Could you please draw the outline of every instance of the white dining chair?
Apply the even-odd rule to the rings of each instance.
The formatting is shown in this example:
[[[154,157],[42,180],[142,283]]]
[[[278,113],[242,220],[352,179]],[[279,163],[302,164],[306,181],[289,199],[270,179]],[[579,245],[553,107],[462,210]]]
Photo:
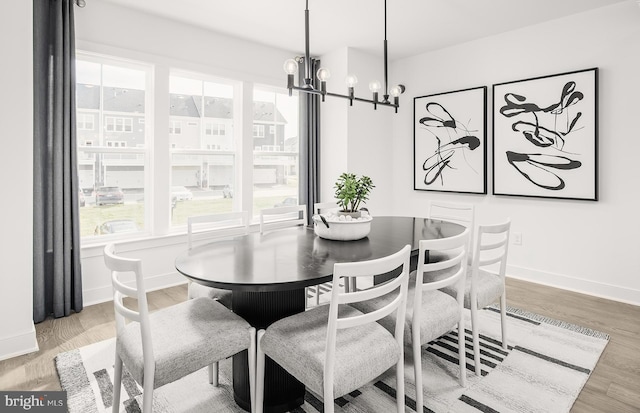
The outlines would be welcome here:
[[[407,245],[399,251],[389,256],[368,261],[341,263],[334,264],[332,297],[329,305],[321,306],[281,319],[258,333],[256,391],[256,412],[263,412],[265,355],[281,366],[300,381],[311,391],[323,396],[325,413],[334,413],[334,400],[359,388],[394,366],[396,370],[396,403],[398,412],[404,412],[404,363],[403,322],[397,321],[393,334],[375,321],[395,312],[398,320],[405,320],[411,247]],[[401,268],[400,274],[390,281],[362,291],[345,293],[338,288],[340,278],[370,276],[388,272]],[[394,296],[387,306],[370,313],[364,313],[347,304],[373,299],[385,295]]]
[[[255,407],[255,329],[242,318],[229,310],[216,300],[201,298],[185,301],[150,314],[147,303],[141,260],[116,256],[114,244],[110,244],[104,247],[104,259],[106,266],[110,269],[113,289],[116,326],[116,349],[114,369],[113,413],[118,412],[123,368],[123,363],[131,375],[143,388],[143,413],[152,413],[154,389],[173,382],[204,367],[209,366],[209,382],[218,387],[218,362],[248,349],[251,405]],[[124,297],[137,299],[137,311],[126,306]],[[124,274],[134,274],[133,286],[119,277]]]
[[[510,219],[502,223],[487,225],[478,225],[476,233],[473,261],[467,272],[467,280],[465,286],[465,298],[464,303],[465,307],[470,309],[471,313],[475,373],[481,376],[481,365],[479,341],[479,331],[478,310],[494,303],[498,298],[500,303],[502,342],[502,348],[507,350],[507,331],[505,278],[509,243]],[[443,291],[452,296],[457,293],[449,287],[444,287]]]
[[[248,234],[249,230],[249,218],[247,210],[242,212],[221,213],[187,217],[187,237],[188,249],[191,249],[196,241],[207,240]],[[231,308],[232,295],[232,291],[207,286],[197,283],[189,281],[188,288],[188,299],[203,297],[217,299],[228,308]]]
[[[467,228],[462,234],[448,238],[419,240],[418,266],[416,272],[411,274],[407,302],[407,308],[404,331],[404,340],[412,346],[416,395],[416,412],[422,412],[424,403],[422,372],[422,346],[440,337],[450,331],[457,329],[458,341],[458,354],[459,382],[462,387],[466,386],[466,359],[465,336],[463,310],[464,306],[465,278],[467,269],[466,261],[469,233]],[[392,298],[384,296],[377,299],[351,304],[356,308],[364,312],[370,312],[384,307]],[[394,331],[397,320],[394,313],[378,321],[389,331]],[[442,253],[449,258],[435,263],[425,263],[426,254],[434,251]],[[445,287],[449,287],[456,292],[455,298],[441,291]],[[432,277],[434,273],[438,274],[437,281]]]
[[[470,265],[473,257],[472,245],[475,221],[475,205],[468,203],[447,202],[445,201],[433,200],[429,202],[428,215],[429,219],[436,219],[456,223],[462,225],[470,230],[468,250],[468,262]],[[442,256],[438,253],[429,254],[429,261],[433,262],[448,258]]]
[[[268,231],[302,225],[307,226],[307,216],[306,205],[294,205],[292,206],[288,206],[269,208],[260,210],[259,218],[260,220],[260,233],[262,234]]]
[[[314,203],[314,214],[319,214],[323,213],[334,212],[338,210],[340,206],[334,201],[332,202],[324,202]],[[308,287],[308,291],[313,291],[316,306],[320,304],[320,297],[323,289],[327,295],[331,288],[331,282],[326,283],[317,285],[316,286]]]
[[[336,211],[340,208],[336,201],[332,201],[334,202],[326,202],[314,203],[314,214],[326,213],[327,212]]]

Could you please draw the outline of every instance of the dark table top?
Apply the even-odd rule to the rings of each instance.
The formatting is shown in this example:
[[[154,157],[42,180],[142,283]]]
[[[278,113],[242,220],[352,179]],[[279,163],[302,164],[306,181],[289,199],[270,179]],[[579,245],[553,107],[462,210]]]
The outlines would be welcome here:
[[[460,234],[465,229],[461,225],[443,221],[412,217],[373,217],[370,234],[364,239],[353,241],[335,241],[323,239],[315,235],[312,227],[297,227],[277,230],[263,234],[257,233],[218,240],[183,252],[176,258],[175,265],[178,271],[195,282],[214,287],[239,291],[286,291],[331,281],[334,263],[375,259],[395,253],[407,244],[412,245],[413,255],[417,254],[419,240],[424,239],[444,238]]]

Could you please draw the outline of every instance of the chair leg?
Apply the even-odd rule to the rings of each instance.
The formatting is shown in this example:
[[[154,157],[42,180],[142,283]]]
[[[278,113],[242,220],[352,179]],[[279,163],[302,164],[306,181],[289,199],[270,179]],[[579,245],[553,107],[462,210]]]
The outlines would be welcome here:
[[[154,371],[153,371],[148,375],[145,374],[143,388],[143,405],[142,409],[143,413],[153,413],[153,402],[154,380]]]
[[[323,399],[324,413],[334,413],[334,403],[333,392],[333,388],[329,388],[331,389],[326,389],[324,390]]]
[[[458,323],[458,345],[459,361],[460,375],[459,379],[461,387],[466,387],[466,353],[465,342],[464,321],[462,316],[461,316]]]
[[[502,347],[505,351],[508,347],[507,342],[507,327],[506,304],[506,293],[504,290],[500,300],[501,320],[502,343]]]
[[[397,364],[396,369],[396,385],[397,389],[396,391],[397,413],[405,413],[405,399],[404,376],[404,354],[403,347],[401,347],[400,358]],[[354,289],[355,287],[355,281],[354,283]]]
[[[418,329],[413,329],[412,339],[413,357],[414,371],[416,394],[416,412],[422,412],[424,403],[423,384],[422,372],[421,357],[421,347],[419,334],[420,334]]]
[[[481,376],[481,362],[480,358],[479,337],[479,331],[478,314],[477,303],[474,299],[471,304],[471,315],[472,331],[473,343],[474,359],[475,371],[477,376]]]
[[[256,332],[255,328],[251,327],[249,331],[250,331],[250,346],[248,350],[248,356],[249,378],[251,406],[251,411],[256,412],[256,346]]]
[[[120,396],[122,375],[123,362],[119,356],[116,351],[114,367],[114,379],[113,398],[112,413],[119,413]]]
[[[315,296],[316,306],[318,306],[320,302],[319,298],[320,294],[320,285],[316,285],[315,288],[316,294]]]
[[[220,386],[219,385],[219,366],[218,362],[214,362],[216,363],[213,363],[208,366],[209,384],[211,384],[216,387]]]
[[[255,401],[254,401],[256,413],[263,413],[264,389],[265,361],[265,355],[261,348],[260,341],[266,330],[260,330],[257,332],[256,345],[256,375],[255,379],[256,383],[255,394]]]

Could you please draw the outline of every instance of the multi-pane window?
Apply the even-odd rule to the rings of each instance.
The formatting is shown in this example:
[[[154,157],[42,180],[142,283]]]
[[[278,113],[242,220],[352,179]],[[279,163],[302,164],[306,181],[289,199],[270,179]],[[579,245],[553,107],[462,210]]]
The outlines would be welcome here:
[[[220,136],[224,136],[226,132],[226,126],[224,123],[220,123],[206,122],[205,125],[205,134],[207,135]]]
[[[79,54],[76,61],[76,107],[78,120],[84,126],[78,128],[78,171],[80,187],[84,194],[84,203],[80,209],[80,232],[83,237],[100,237],[139,232],[145,230],[145,194],[147,147],[147,137],[143,124],[133,128],[134,120],[144,119],[147,115],[145,110],[148,97],[147,81],[150,77],[150,67],[143,65]]]
[[[77,115],[77,129],[80,130],[93,130],[94,128],[94,114],[92,113],[83,113]]]
[[[299,162],[298,127],[298,96],[289,96],[287,90],[255,86],[253,95],[254,117],[252,146],[254,150],[253,169],[253,213],[254,217],[258,215],[260,209],[286,205],[298,205],[298,166]],[[270,133],[265,136],[265,125],[269,126]]]
[[[172,134],[181,134],[182,132],[182,122],[180,121],[172,121],[174,120],[170,121],[169,133]]]
[[[133,132],[133,118],[121,117],[105,116],[105,130],[109,132]]]
[[[76,62],[76,107],[78,154],[78,175],[83,196],[80,212],[80,231],[85,243],[100,242],[108,237],[139,237],[141,232],[151,235],[163,235],[169,232],[182,231],[189,216],[248,209],[256,217],[262,208],[298,203],[298,97],[288,97],[288,91],[204,75],[172,71],[169,77],[169,91],[153,84],[153,66],[145,64],[78,52]],[[154,119],[150,108],[160,108],[169,100],[169,119]],[[240,161],[241,148],[253,148],[253,158]],[[242,101],[242,90],[247,87],[253,88],[253,100]],[[245,129],[242,113],[252,113],[252,127]],[[156,171],[170,170],[170,174],[150,174],[152,164]],[[254,190],[242,191],[243,186]]]
[[[218,79],[209,79],[205,76],[183,75],[174,74],[170,78],[170,124],[174,125],[180,122],[196,125],[183,130],[179,139],[170,136],[171,169],[172,225],[184,225],[188,216],[232,211],[240,208],[239,203],[234,204],[233,194],[236,178],[239,174],[236,161],[235,142],[238,137],[233,135],[232,125],[238,122],[234,108],[235,100],[234,90],[240,83]]]
[[[255,125],[254,123],[253,128],[253,137],[256,138],[263,138],[265,135],[265,130],[264,125]]]

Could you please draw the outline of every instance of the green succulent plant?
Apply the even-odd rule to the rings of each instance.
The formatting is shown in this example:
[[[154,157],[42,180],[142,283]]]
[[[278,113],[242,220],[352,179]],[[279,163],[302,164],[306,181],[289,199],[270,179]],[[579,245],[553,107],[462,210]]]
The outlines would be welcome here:
[[[364,175],[359,178],[356,174],[348,173],[342,173],[339,177],[334,186],[335,190],[335,198],[337,199],[337,203],[343,212],[355,212],[360,209],[360,205],[364,203],[368,200],[368,196],[371,190],[375,187],[370,177]]]

